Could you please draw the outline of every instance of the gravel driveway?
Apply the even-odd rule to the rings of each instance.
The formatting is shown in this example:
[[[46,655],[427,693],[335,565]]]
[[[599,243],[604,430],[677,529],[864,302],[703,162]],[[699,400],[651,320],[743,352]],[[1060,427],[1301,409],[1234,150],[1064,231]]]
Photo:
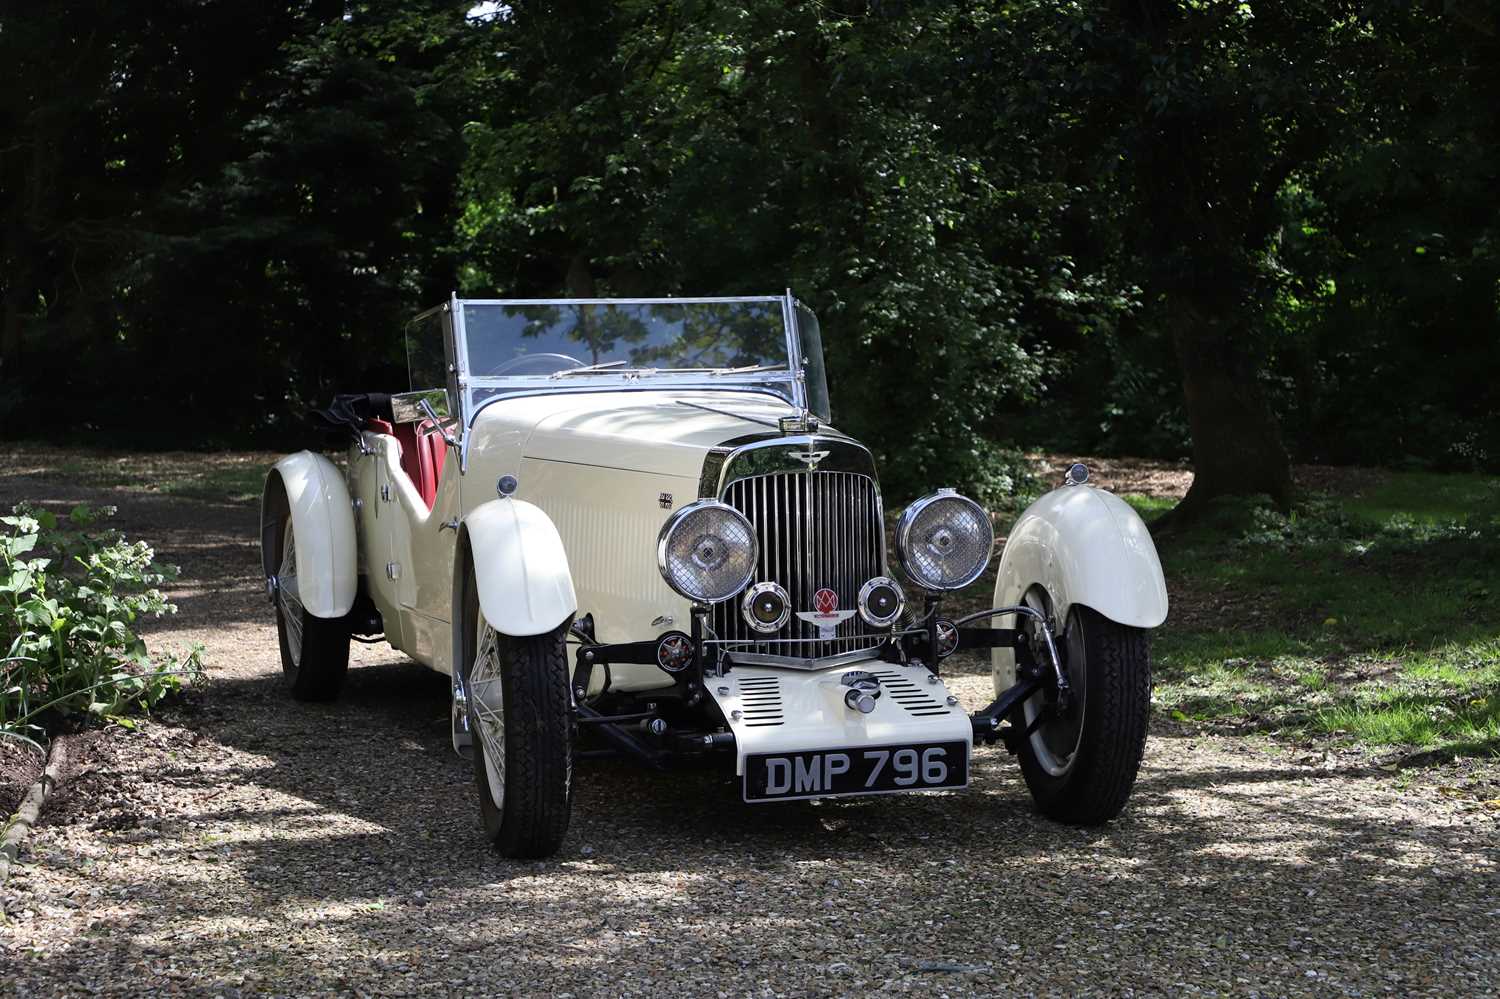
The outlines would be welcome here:
[[[261,594],[253,507],[102,493],[15,471],[0,480],[0,505],[29,494],[120,503],[122,525],[183,566],[179,617],[152,632],[156,648],[193,640],[205,643],[212,678],[185,706],[159,716],[139,733],[108,732],[92,745],[82,773],[50,806],[8,888],[0,934],[0,994],[22,996],[95,993],[649,996],[956,995],[1494,995],[1500,988],[1500,830],[1494,812],[1444,794],[1437,775],[1405,777],[1269,741],[1155,736],[1127,814],[1104,830],[1064,829],[1035,817],[1017,769],[1001,749],[980,749],[968,793],[746,808],[732,780],[710,770],[651,776],[622,763],[590,762],[579,767],[573,826],[560,856],[541,864],[504,861],[482,847],[470,770],[447,746],[446,683],[383,648],[358,646],[344,697],[331,706],[294,704],[281,694],[272,616]],[[958,681],[970,708],[986,701],[987,680],[976,672]]]

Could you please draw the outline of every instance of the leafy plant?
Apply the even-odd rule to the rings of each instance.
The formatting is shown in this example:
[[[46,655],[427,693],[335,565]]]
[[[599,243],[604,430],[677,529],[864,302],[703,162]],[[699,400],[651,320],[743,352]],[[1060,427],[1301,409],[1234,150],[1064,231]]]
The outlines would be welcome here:
[[[154,552],[145,542],[128,542],[121,533],[99,526],[115,509],[76,506],[66,518],[22,505],[0,522],[0,648],[6,650],[0,661],[0,732],[21,736],[45,734],[46,724],[70,715],[86,715],[132,724],[122,716],[133,709],[146,711],[201,673],[201,647],[194,646],[185,656],[152,656],[134,628],[141,617],[175,613],[176,606],[167,601],[159,586],[176,577],[176,567],[154,564]]]

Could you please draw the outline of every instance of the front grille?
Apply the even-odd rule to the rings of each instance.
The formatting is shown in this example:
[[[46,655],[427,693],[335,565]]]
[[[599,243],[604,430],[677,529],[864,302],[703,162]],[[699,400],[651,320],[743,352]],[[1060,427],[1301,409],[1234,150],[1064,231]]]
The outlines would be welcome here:
[[[736,480],[723,489],[722,500],[742,512],[754,526],[761,549],[755,580],[779,582],[790,595],[793,617],[783,629],[771,635],[753,631],[742,617],[739,596],[714,607],[713,627],[719,638],[728,641],[753,641],[755,645],[730,647],[758,654],[819,659],[878,645],[874,639],[852,637],[872,631],[856,614],[837,626],[833,640],[801,642],[792,639],[819,639],[819,629],[794,616],[799,612],[813,610],[813,594],[824,586],[837,592],[839,610],[856,610],[859,591],[866,581],[883,573],[884,532],[877,487],[871,476],[843,471],[802,471],[765,474]]]

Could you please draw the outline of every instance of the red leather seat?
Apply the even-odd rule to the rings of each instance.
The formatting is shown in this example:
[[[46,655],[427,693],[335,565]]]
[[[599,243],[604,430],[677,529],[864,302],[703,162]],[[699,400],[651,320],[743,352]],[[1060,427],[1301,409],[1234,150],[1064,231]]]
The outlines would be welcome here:
[[[392,424],[382,419],[371,418],[366,425],[371,431],[394,436],[400,445],[402,468],[430,511],[434,503],[446,455],[446,446],[441,434],[435,431],[424,435],[423,431],[433,427],[432,422]]]

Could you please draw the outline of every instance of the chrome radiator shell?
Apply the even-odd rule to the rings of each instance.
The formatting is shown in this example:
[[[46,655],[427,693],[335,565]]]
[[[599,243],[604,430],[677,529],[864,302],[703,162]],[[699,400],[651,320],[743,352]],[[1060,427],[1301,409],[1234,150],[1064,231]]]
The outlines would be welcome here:
[[[838,595],[838,610],[856,610],[859,590],[869,578],[887,574],[883,507],[870,453],[850,439],[812,436],[756,441],[714,457],[705,465],[703,491],[740,510],[753,524],[761,547],[755,580],[780,583],[790,595],[793,617],[780,631],[768,635],[752,630],[742,616],[739,598],[715,606],[710,623],[720,648],[740,661],[799,666],[824,665],[859,656],[879,645],[883,638],[856,614],[837,625],[833,639],[822,640],[817,626],[799,619],[795,613],[814,610],[814,592],[826,586]]]

